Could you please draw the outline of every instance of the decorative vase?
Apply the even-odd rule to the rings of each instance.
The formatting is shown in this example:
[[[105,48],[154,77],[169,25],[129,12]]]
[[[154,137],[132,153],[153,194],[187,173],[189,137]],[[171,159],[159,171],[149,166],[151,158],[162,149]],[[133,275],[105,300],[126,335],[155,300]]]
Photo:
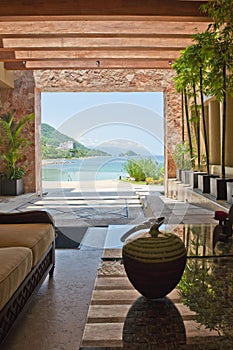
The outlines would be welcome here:
[[[132,238],[127,238],[123,246],[122,253],[124,267],[127,275],[134,288],[140,292],[145,297],[151,299],[163,298],[176,287],[182,276],[186,264],[187,252],[183,242],[178,236],[172,233],[164,233],[159,231],[159,226],[164,222],[164,218],[159,218],[148,231],[140,230],[137,235]]]

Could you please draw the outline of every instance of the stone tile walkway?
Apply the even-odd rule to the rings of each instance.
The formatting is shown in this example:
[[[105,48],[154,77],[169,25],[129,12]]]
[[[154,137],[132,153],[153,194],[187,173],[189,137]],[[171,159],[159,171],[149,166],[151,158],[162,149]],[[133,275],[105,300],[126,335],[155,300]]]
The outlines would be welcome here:
[[[80,350],[99,349],[97,350],[108,349],[146,350],[151,349],[161,350],[174,349],[191,349],[193,344],[195,349],[199,349],[208,348],[214,345],[219,335],[216,331],[211,331],[196,321],[196,314],[183,304],[179,291],[176,289],[169,293],[165,299],[151,300],[147,300],[140,295],[132,286],[125,273],[123,265],[117,261],[109,262],[104,261],[100,266],[91,301],[88,313],[87,321]]]

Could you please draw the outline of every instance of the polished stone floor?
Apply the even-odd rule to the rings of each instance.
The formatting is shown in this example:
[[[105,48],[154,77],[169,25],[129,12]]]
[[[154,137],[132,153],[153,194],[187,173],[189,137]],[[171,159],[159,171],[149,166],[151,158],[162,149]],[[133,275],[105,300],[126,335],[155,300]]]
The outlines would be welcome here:
[[[199,206],[177,201],[165,199],[162,193],[158,191],[153,191],[146,196],[147,202],[146,209],[139,205],[130,209],[130,214],[128,218],[113,214],[111,221],[104,213],[102,220],[98,217],[91,217],[89,236],[85,236],[86,242],[80,249],[62,249],[56,250],[56,266],[54,276],[45,280],[36,297],[30,305],[26,313],[20,320],[2,348],[4,350],[77,350],[81,347],[86,350],[91,349],[115,349],[114,346],[132,350],[157,349],[156,345],[138,348],[123,344],[119,336],[126,313],[119,311],[121,321],[116,334],[117,340],[116,344],[108,346],[102,344],[92,345],[83,343],[83,335],[86,331],[85,327],[89,322],[89,312],[93,297],[93,291],[99,283],[97,276],[102,267],[102,260],[104,244],[93,244],[101,240],[108,243],[107,247],[110,259],[112,251],[120,252],[121,248],[116,241],[116,237],[107,234],[106,224],[118,229],[120,225],[133,225],[140,222],[152,213],[156,216],[165,215],[166,223],[175,227],[180,224],[197,224],[208,223],[217,224],[213,218],[213,211]],[[228,334],[229,332],[232,311],[230,302],[233,288],[229,283],[229,288],[224,289],[225,279],[220,278],[220,291],[213,288],[206,294],[201,295],[199,287],[194,285],[194,294],[202,299],[206,300],[200,320],[202,325],[200,336],[203,341],[202,333],[212,345],[209,349],[222,349],[233,349],[233,344],[226,343],[227,340],[223,337],[218,338],[218,342],[212,342],[213,336],[216,341],[216,332],[222,335],[224,331],[222,325],[226,325]],[[29,209],[42,199],[26,195],[18,199],[0,199],[0,211],[20,211]],[[214,280],[219,281],[219,276],[225,276],[232,280],[232,270],[222,264],[222,269],[216,272],[215,265],[209,265],[203,264],[203,259],[193,260],[197,263],[195,271],[201,271],[202,285],[209,286],[209,271],[215,271]],[[72,202],[71,210],[66,204],[66,209],[61,204],[60,209],[63,213],[63,219],[66,225],[74,223],[74,214],[78,207],[74,211],[74,206],[79,204]],[[208,325],[218,328],[211,335],[209,340],[209,329],[205,334],[205,309],[207,314],[211,309],[212,315]],[[121,298],[128,300],[129,293],[134,293],[134,298],[127,302],[128,307],[136,301],[139,297],[134,290],[129,291],[127,286]],[[164,347],[164,349],[195,349],[194,343],[189,341],[184,347]],[[78,227],[80,223],[89,225],[88,220],[75,216],[75,223]],[[226,311],[226,319],[221,318],[221,324],[218,326],[219,310]],[[55,222],[60,223],[61,213],[53,210]],[[111,336],[112,328],[103,328],[107,340]],[[50,192],[46,196],[46,209],[57,209],[49,207]],[[192,324],[188,332],[196,335],[197,329]],[[91,335],[97,334],[100,326],[92,327]],[[191,314],[203,306],[197,301],[197,305],[190,305],[195,310]],[[182,322],[186,325],[191,316],[186,315]],[[110,299],[111,293],[107,292],[110,304],[115,304],[114,299]],[[188,290],[183,289],[184,297],[189,297]],[[110,266],[110,277],[114,277],[114,270]],[[118,284],[118,295],[122,293],[122,287]],[[71,191],[67,190],[65,196],[67,201]],[[176,297],[171,303],[181,304]],[[51,191],[54,205],[55,191]],[[202,344],[197,349],[208,349]],[[78,197],[78,192],[72,191],[72,195]],[[226,300],[226,304],[220,304],[220,300]],[[191,276],[191,281],[195,280],[196,276]],[[105,195],[114,195],[105,191]],[[88,214],[91,208],[86,208]],[[125,276],[123,284],[127,283]],[[92,244],[87,243],[91,239]],[[192,338],[198,339],[198,335]],[[98,227],[94,226],[95,221]],[[141,193],[145,190],[141,188]],[[214,259],[214,264],[218,263]],[[217,305],[217,310],[213,307]]]
[[[91,301],[83,337],[81,349],[86,350],[122,349],[139,350],[204,349],[208,350],[219,349],[233,349],[232,323],[233,325],[232,276],[233,259],[222,258],[221,262],[213,259],[197,259],[189,258],[181,281],[176,288],[169,293],[165,298],[150,300],[143,297],[132,287],[119,261],[104,261],[99,270]],[[226,285],[226,277],[230,279]]]

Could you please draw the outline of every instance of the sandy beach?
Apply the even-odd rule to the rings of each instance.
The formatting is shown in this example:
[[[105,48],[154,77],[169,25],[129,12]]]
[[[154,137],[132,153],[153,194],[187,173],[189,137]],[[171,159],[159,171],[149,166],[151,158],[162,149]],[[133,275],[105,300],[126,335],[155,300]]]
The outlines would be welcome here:
[[[84,188],[88,189],[89,188],[116,188],[119,184],[124,184],[126,183],[116,180],[96,180],[94,181],[43,181],[43,188],[73,188],[77,189]]]

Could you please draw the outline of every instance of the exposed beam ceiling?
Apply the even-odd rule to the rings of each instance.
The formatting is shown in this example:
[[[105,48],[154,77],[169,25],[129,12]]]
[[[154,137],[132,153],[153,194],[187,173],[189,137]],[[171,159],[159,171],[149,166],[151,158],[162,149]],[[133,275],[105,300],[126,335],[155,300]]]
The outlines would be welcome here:
[[[192,35],[197,31],[204,31],[211,20],[204,16],[199,9],[203,1],[159,0],[146,0],[142,1],[132,0],[101,0],[97,2],[93,0],[65,0],[49,1],[41,0],[9,1],[1,0],[0,5],[0,62],[4,62],[5,69],[37,69],[92,68],[97,69],[116,68],[170,68],[170,63],[180,56],[180,51],[192,42]]]

